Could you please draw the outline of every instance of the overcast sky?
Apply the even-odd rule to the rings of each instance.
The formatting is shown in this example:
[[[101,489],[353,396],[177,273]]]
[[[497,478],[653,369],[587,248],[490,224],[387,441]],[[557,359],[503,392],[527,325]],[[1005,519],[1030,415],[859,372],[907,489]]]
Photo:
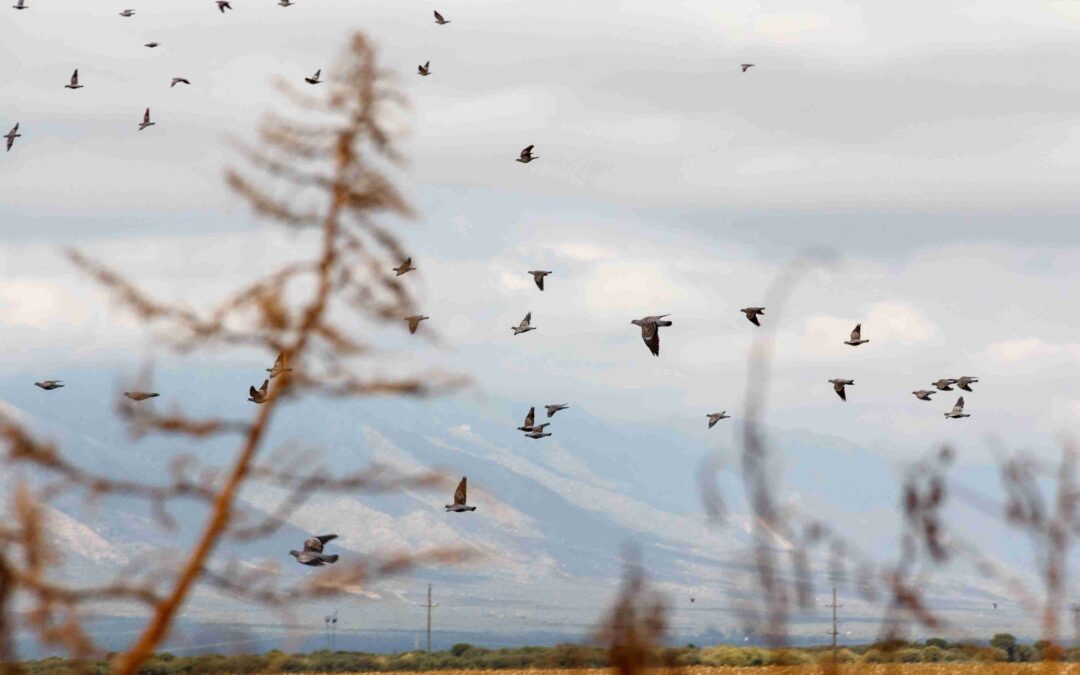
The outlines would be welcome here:
[[[141,328],[70,268],[59,248],[70,243],[117,266],[163,298],[203,302],[306,251],[310,240],[256,223],[221,183],[224,168],[235,160],[226,138],[251,138],[261,114],[280,105],[274,78],[297,83],[320,67],[328,73],[352,30],[367,32],[412,104],[401,139],[408,159],[401,176],[419,216],[399,228],[420,269],[413,280],[443,344],[420,352],[475,377],[468,404],[481,400],[514,423],[535,393],[569,401],[609,423],[674,428],[707,446],[731,444],[733,424],[706,431],[704,413],[724,409],[739,416],[753,328],[737,309],[761,303],[770,281],[803,249],[829,249],[836,261],[805,276],[778,322],[777,370],[768,422],[779,430],[848,438],[893,464],[950,441],[969,467],[992,462],[989,439],[1054,456],[1056,439],[1080,423],[1080,323],[1073,310],[1080,273],[1080,161],[1078,3],[935,0],[902,3],[553,0],[537,3],[441,0],[439,6],[384,0],[300,0],[286,9],[269,0],[233,0],[234,11],[221,15],[210,0],[125,0],[117,5],[81,0],[30,0],[31,10],[0,12],[0,133],[19,121],[22,136],[0,160],[0,365],[7,381],[59,377],[66,368],[93,366],[107,385],[155,351]],[[910,395],[938,377],[980,376],[968,401],[969,420],[944,421],[952,393],[921,403]],[[659,360],[648,354],[630,318],[671,312]],[[511,339],[509,327],[531,310],[538,331]],[[826,381],[835,376],[857,381],[843,405]],[[857,321],[871,342],[855,351],[841,343]],[[554,269],[541,295],[525,270]],[[541,159],[526,166],[512,161],[530,143]],[[141,132],[135,128],[148,105],[158,125]],[[402,337],[385,345],[394,354],[415,348]],[[62,88],[77,67],[84,89]],[[437,8],[453,23],[436,27],[430,11]],[[193,85],[168,87],[173,76],[188,77]],[[414,73],[431,60],[430,78]]]

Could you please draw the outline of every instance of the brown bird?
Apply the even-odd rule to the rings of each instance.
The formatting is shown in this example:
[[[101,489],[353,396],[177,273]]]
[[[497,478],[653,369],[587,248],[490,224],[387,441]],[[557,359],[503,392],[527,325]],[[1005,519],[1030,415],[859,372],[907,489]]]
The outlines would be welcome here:
[[[745,64],[741,64],[741,68],[743,73],[747,72],[750,68],[754,66],[756,64],[743,63]]]
[[[288,355],[283,351],[278,355],[272,368],[266,370],[270,373],[269,380],[285,372],[290,372],[294,369],[288,366]]]
[[[22,136],[18,133],[19,127],[19,123],[15,123],[17,124],[4,136],[6,139],[6,150],[10,151],[13,146],[15,139]]]
[[[536,329],[536,327],[531,326],[531,310],[525,316],[519,324],[515,327],[511,327],[515,336],[519,334],[531,331]]]
[[[654,356],[658,356],[660,347],[659,332],[659,327],[665,327],[673,325],[671,321],[661,321],[665,317],[670,315],[668,314],[655,316],[648,316],[641,319],[632,320],[631,323],[641,328],[641,337],[650,351]]]
[[[430,61],[426,61],[425,64],[418,66],[418,71],[419,75],[424,76],[428,76],[430,73],[429,69]]]
[[[832,379],[828,381],[834,385],[834,390],[842,400],[846,401],[845,385],[854,385],[854,381],[845,379]]]
[[[749,321],[755,325],[759,326],[761,325],[757,316],[764,314],[765,308],[763,307],[749,307],[739,310],[744,313]]]
[[[422,315],[412,315],[404,318],[404,320],[408,322],[408,325],[410,334],[415,334],[421,321],[429,319],[430,317]]]
[[[970,384],[975,383],[979,381],[977,377],[963,376],[956,380],[956,386],[960,389],[970,392],[974,391],[970,388]]]
[[[124,392],[124,396],[135,401],[140,401],[159,396],[159,393],[151,392],[134,391],[130,392]]]
[[[268,401],[269,399],[268,393],[269,379],[266,379],[260,388],[256,389],[253,385],[249,389],[249,396],[248,400],[257,404],[262,404]]]
[[[844,342],[846,344],[852,346],[858,346],[869,342],[869,339],[861,339],[861,323],[856,325],[850,334],[850,339]]]
[[[476,506],[467,506],[467,477],[463,477],[457,487],[455,491],[453,504],[444,506],[447,512],[467,512],[476,511]]]
[[[950,385],[957,383],[957,380],[949,378],[944,378],[936,381],[931,384],[941,391],[952,391],[953,389]]]
[[[229,0],[216,0],[217,7],[221,13],[225,13],[226,9],[232,10]]]
[[[532,430],[535,420],[535,407],[530,407],[530,408],[525,418],[523,426],[516,428],[519,430],[524,432],[528,432]]]
[[[140,131],[145,129],[156,124],[156,122],[150,121],[150,110],[151,109],[147,108],[144,113],[143,121],[140,124],[138,128]]]
[[[519,157],[515,160],[522,163],[528,163],[540,157],[532,155],[532,151],[535,145],[529,145],[522,150]]]
[[[915,397],[921,400],[927,401],[931,401],[931,395],[938,393],[933,390],[918,390],[911,393],[916,396]]]
[[[78,69],[75,69],[70,79],[69,84],[65,85],[65,88],[76,90],[84,86],[79,84]]]
[[[40,382],[35,382],[35,385],[44,390],[49,391],[66,386],[61,381],[57,380],[45,380]]]
[[[534,270],[527,272],[534,277],[534,281],[538,288],[542,291],[544,290],[544,278],[548,275],[553,273],[549,271]]]
[[[148,48],[155,48],[161,45],[157,42],[155,41],[151,41],[153,42],[146,43],[144,46]]]
[[[437,11],[433,11],[434,15],[435,23],[439,25],[444,25],[450,23],[450,21],[444,19],[444,17]]]
[[[400,276],[408,272],[415,270],[417,268],[412,266],[412,260],[410,256],[398,267],[392,268],[396,275],[394,276]]]
[[[338,537],[335,533],[313,537],[304,542],[303,551],[298,551],[292,550],[288,553],[294,557],[302,564],[313,566],[320,566],[336,562],[340,557],[336,554],[324,554],[324,544]]]
[[[321,73],[321,69],[318,69],[313,76],[304,78],[307,83],[314,85],[321,83],[320,77]]]

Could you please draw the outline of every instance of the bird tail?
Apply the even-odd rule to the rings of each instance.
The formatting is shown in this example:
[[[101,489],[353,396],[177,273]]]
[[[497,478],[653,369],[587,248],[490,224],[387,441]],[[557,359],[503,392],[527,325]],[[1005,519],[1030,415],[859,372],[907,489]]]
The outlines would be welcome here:
[[[657,325],[663,327],[672,326],[673,322],[669,320],[665,320],[667,321],[659,321],[658,320]]]
[[[321,558],[324,562],[331,563],[335,563],[339,559],[339,555],[335,554],[325,555],[321,556]]]

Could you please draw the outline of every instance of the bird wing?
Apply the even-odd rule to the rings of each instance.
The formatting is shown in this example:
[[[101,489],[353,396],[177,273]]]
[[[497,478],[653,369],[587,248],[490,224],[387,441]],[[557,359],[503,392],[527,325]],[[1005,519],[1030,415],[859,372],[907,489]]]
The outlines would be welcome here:
[[[539,289],[542,291],[544,290],[544,279],[545,275],[541,274],[534,274],[534,280]]]
[[[755,312],[748,312],[747,317],[750,322],[760,327],[759,321]]]
[[[259,393],[253,385],[249,387],[249,396],[252,398],[257,398],[259,395]]]
[[[526,315],[520,324],[521,327],[526,327],[530,326],[531,322],[531,311],[526,314]]]
[[[642,338],[649,349],[655,356],[659,356],[660,341],[659,336],[659,332],[655,324],[650,323],[642,325]]]
[[[268,390],[268,379],[264,379],[264,382],[261,387],[259,391],[264,397],[267,394]]]
[[[525,418],[523,426],[526,427],[532,427],[534,423],[535,419],[535,407],[531,407]]]
[[[466,504],[467,494],[467,478],[463,477],[455,490],[454,499],[454,505],[462,505]]]
[[[277,369],[285,367],[285,355],[282,350],[277,357],[274,364],[274,369]]]
[[[314,75],[313,79],[317,79],[320,77],[321,73],[321,69],[318,69]]]
[[[338,535],[334,534],[327,534],[325,535],[319,535],[315,537],[318,540],[323,544],[324,544],[338,537]]]
[[[963,397],[961,396],[958,400],[953,409],[953,413],[961,413],[963,410],[965,402]]]
[[[78,69],[75,69],[71,77],[70,84],[75,85],[78,83]]]
[[[850,335],[850,341],[857,341],[861,339],[861,323],[855,326]]]
[[[523,158],[528,157],[531,153],[535,145],[529,145],[522,150],[520,156]]]
[[[144,113],[143,123],[148,123],[150,120],[150,110],[151,109],[147,108]]]
[[[842,400],[846,401],[846,397],[845,386],[843,382],[834,382],[834,389],[839,396]]]
[[[434,11],[434,16],[437,21],[443,21],[444,19],[442,15],[437,11]]]

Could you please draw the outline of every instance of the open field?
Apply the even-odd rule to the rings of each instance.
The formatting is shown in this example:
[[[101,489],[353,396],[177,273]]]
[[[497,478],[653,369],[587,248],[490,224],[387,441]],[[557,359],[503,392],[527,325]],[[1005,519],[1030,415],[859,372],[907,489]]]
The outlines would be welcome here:
[[[1063,663],[1059,664],[1043,663],[964,663],[906,664],[894,663],[890,664],[861,664],[841,665],[837,671],[842,675],[1048,675],[1080,675],[1080,663]],[[797,666],[691,667],[669,672],[685,675],[822,675],[832,672],[832,668],[816,665],[801,665]],[[528,669],[500,671],[504,675],[613,675],[613,669]],[[474,670],[438,671],[439,675],[488,675],[492,671]],[[431,675],[431,671],[400,671],[380,675]]]

